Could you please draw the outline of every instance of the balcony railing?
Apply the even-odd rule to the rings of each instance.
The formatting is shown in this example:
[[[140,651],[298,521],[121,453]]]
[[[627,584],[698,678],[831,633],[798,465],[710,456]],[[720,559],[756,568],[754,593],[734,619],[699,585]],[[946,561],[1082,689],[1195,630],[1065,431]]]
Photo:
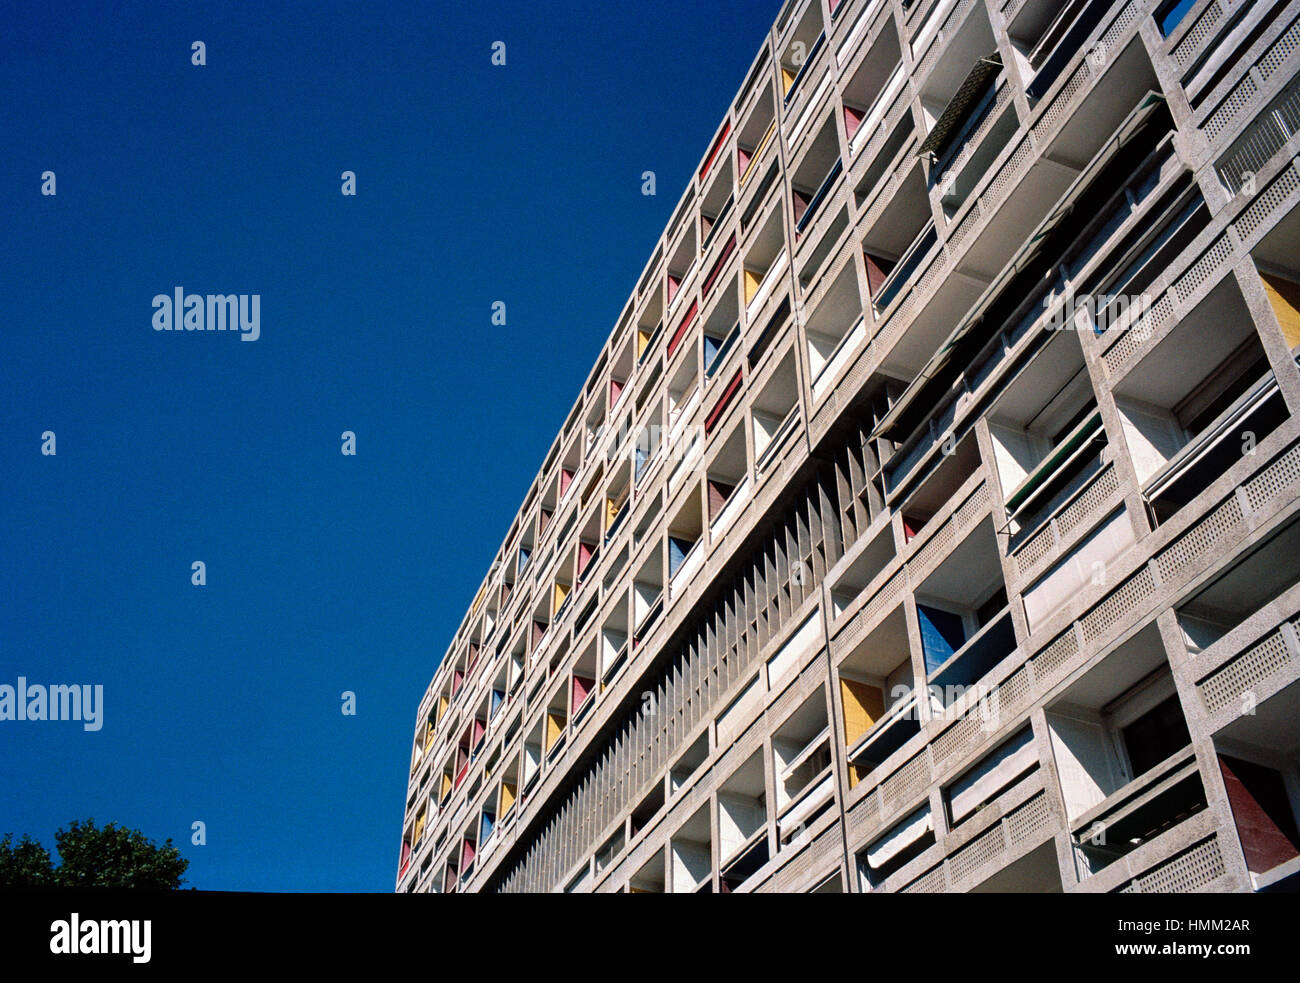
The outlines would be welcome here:
[[[841,160],[837,159],[820,186],[809,201],[802,214],[796,222],[796,232],[801,234],[813,219],[843,170],[843,164]]]
[[[803,80],[815,62],[821,48],[825,41],[825,33],[823,30],[806,55],[803,63],[784,96],[784,103],[788,106]]]
[[[889,115],[889,111],[894,107],[895,97],[899,96],[906,82],[907,75],[901,62],[895,69],[850,137],[850,154],[855,157]]]
[[[891,303],[937,242],[937,232],[931,219],[919,233],[882,284],[873,300],[873,305],[878,313],[884,311]]]
[[[1071,825],[1072,839],[1085,876],[1094,873],[1205,808],[1206,800],[1194,749],[1189,745],[1149,771],[1130,782],[1081,815]]]
[[[1085,4],[1072,4],[1064,8],[1056,20],[1044,33],[1037,48],[1030,54],[1030,63],[1039,69],[1025,90],[1031,99],[1041,98],[1080,52],[1085,40],[1111,6],[1111,0],[1092,0]]]

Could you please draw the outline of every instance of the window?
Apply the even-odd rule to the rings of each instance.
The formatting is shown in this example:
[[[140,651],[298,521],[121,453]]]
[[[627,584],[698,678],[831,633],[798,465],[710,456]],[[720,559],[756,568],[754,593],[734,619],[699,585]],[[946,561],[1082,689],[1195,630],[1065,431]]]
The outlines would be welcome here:
[[[839,665],[837,691],[844,723],[844,745],[848,753],[850,786],[856,785],[919,731],[916,697],[916,684],[903,609],[900,605],[875,627]]]
[[[1195,4],[1195,0],[1166,0],[1155,12],[1155,21],[1163,37],[1168,37],[1181,22],[1187,13]]]
[[[1178,750],[1190,743],[1190,737],[1177,696],[1171,696],[1120,731],[1129,760],[1132,773],[1136,775],[1144,774]]]
[[[706,729],[674,763],[669,772],[671,791],[675,793],[684,788],[709,756],[709,734]]]
[[[782,218],[780,209],[773,209],[762,228],[755,236],[744,257],[743,264],[744,304],[751,317],[756,315],[776,289],[788,262]]]
[[[715,535],[720,534],[735,512],[733,506],[739,506],[748,495],[748,469],[743,428],[736,427],[723,443],[721,448],[706,468],[705,492],[707,501],[707,518],[710,528]]]
[[[706,374],[711,378],[740,334],[740,325],[737,321],[725,335],[718,336],[712,335],[706,332],[703,339]]]
[[[962,646],[965,640],[965,630],[961,616],[941,609],[918,604],[917,611],[921,634],[921,639],[927,671],[932,672],[938,668]]]
[[[850,263],[843,268],[826,294],[808,319],[806,326],[809,372],[813,378],[813,399],[819,399],[827,393],[836,376],[848,363],[848,359],[866,339],[863,302],[859,292],[855,267]]]
[[[671,582],[689,566],[689,573],[697,569],[702,558],[702,550],[697,556],[692,556],[703,535],[701,493],[697,484],[670,523],[667,537],[668,555],[668,575]]]
[[[772,745],[779,844],[786,845],[833,804],[834,781],[831,769],[831,735],[827,715],[825,690],[819,688],[774,732]]]
[[[843,90],[843,109],[846,133],[853,154],[877,132],[884,121],[884,115],[905,83],[907,77],[901,61],[901,51],[896,31],[886,30],[880,33],[869,54],[862,61],[858,70],[846,83]]]
[[[787,105],[792,101],[817,57],[825,38],[822,23],[820,4],[809,4],[798,26],[791,35],[789,43],[780,55],[780,73],[783,96]]]
[[[839,154],[839,142],[833,118],[827,121],[796,168],[791,178],[792,202],[796,234],[802,234],[815,219],[843,170],[843,166]]]
[[[776,128],[775,114],[770,93],[765,93],[758,101],[738,133],[736,142],[737,170],[742,190],[752,176],[751,165],[756,158],[760,156],[769,144]]]
[[[1047,92],[1064,70],[1082,50],[1084,42],[1111,5],[1111,0],[1074,0],[1062,7],[1059,15],[1042,34],[1037,44],[1028,56],[1029,64],[1038,71],[1027,87],[1027,94],[1033,99],[1039,99]]]

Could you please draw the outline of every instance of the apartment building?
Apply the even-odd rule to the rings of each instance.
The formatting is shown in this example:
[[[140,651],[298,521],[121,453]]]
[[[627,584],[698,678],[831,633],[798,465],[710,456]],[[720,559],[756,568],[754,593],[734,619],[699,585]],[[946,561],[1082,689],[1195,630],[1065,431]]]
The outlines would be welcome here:
[[[790,0],[763,43],[544,462],[418,708],[396,885],[398,892],[1267,891],[1300,867],[1300,0]]]

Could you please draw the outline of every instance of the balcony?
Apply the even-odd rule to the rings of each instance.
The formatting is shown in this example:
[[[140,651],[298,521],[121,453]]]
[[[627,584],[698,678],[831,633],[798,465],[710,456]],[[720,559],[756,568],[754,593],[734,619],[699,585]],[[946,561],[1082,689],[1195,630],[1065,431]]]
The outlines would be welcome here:
[[[920,730],[915,677],[903,610],[899,606],[865,636],[837,666],[838,692],[844,723],[844,745],[848,762],[850,788],[863,780]]]
[[[1242,447],[1255,446],[1289,417],[1237,284],[1230,276],[1212,291],[1114,385],[1129,449],[1154,523],[1165,522],[1222,475],[1240,458]]]
[[[893,303],[924,261],[929,257],[937,242],[937,233],[931,220],[923,226],[896,261],[883,254],[866,253],[869,284],[873,287],[871,294],[872,305],[877,317],[881,316]]]
[[[808,319],[805,328],[808,347],[808,363],[814,401],[821,399],[866,339],[866,326],[863,301],[860,292],[855,267],[850,263],[844,266]]]
[[[784,226],[780,210],[774,209],[746,250],[743,262],[743,300],[747,322],[752,323],[759,318],[769,300],[777,289],[781,278],[788,266],[789,258],[785,243]]]
[[[766,863],[769,858],[764,763],[761,751],[755,753],[718,786],[719,863],[722,890],[727,893],[739,889],[749,877]]]
[[[1048,25],[1032,48],[1026,53],[1025,58],[1033,73],[1032,78],[1025,90],[1031,99],[1041,99],[1051,88],[1064,71],[1082,51],[1086,40],[1099,24],[1112,5],[1112,0],[1072,0],[1062,6],[1058,14]]]
[[[773,769],[775,775],[777,826],[779,848],[789,844],[832,806],[834,791],[831,750],[831,731],[827,718],[823,690],[819,689],[775,730],[772,741]]]
[[[791,349],[770,376],[752,405],[751,415],[756,472],[761,472],[779,454],[787,439],[799,425],[799,393],[794,353]]]
[[[1062,336],[1073,335],[1076,292],[1066,276],[1089,275],[1110,238],[1140,227],[1145,210],[1132,211],[1131,201],[1149,202],[1157,188],[1170,189],[1178,179],[1173,171],[1165,169],[1168,119],[1161,102],[1148,101],[1136,108],[1065,194],[1000,275],[982,293],[945,340],[926,351],[926,332],[912,332],[917,338],[904,337],[886,359],[906,369],[913,358],[925,357],[925,363],[876,429],[877,436],[893,438],[903,444],[886,467],[895,485],[932,453],[936,440],[951,432],[961,432],[960,420],[976,405],[983,392],[1000,384],[1012,388],[1005,376],[1030,349],[1042,345],[1049,333],[1035,330],[1048,310],[1071,330],[1053,333]],[[1084,360],[1077,340],[1054,339],[1049,345],[1048,362],[1068,357],[1078,369]],[[1003,488],[1012,490],[1024,476],[1003,474]],[[1013,419],[1028,420],[1030,416],[1007,407]],[[1139,192],[1131,197],[1125,186],[1134,186]],[[1004,470],[1008,461],[1000,458],[999,468]],[[980,236],[994,234],[991,225]],[[1030,395],[1034,387],[1021,386]]]
[[[1206,808],[1206,796],[1158,627],[1152,623],[1117,648],[1074,683],[1048,708],[1046,715],[1080,879],[1086,879]]]

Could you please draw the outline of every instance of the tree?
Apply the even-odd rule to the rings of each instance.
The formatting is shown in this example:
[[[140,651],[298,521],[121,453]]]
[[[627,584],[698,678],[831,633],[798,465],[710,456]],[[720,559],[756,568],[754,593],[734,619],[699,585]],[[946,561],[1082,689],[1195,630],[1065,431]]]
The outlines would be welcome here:
[[[49,886],[53,881],[54,869],[49,853],[39,842],[33,841],[27,834],[14,846],[12,834],[6,834],[0,842],[0,888],[29,888]]]
[[[180,887],[189,862],[181,856],[169,837],[160,847],[140,832],[111,822],[99,829],[90,818],[84,822],[75,820],[54,834],[61,864],[55,868],[46,849],[26,835],[15,847],[9,834],[0,843],[0,887],[65,887],[120,888],[147,890],[174,890]]]

